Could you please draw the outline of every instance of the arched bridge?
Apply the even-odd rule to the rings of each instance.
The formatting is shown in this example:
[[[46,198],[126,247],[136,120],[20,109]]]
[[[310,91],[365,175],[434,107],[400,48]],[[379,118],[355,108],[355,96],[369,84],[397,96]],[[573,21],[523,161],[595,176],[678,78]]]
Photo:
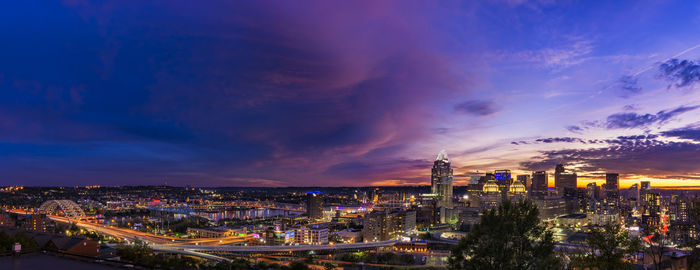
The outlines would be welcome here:
[[[58,215],[62,213],[69,221],[74,220],[78,221],[85,218],[86,216],[84,212],[75,202],[68,200],[50,200],[45,202],[40,206],[39,211],[40,213],[54,215]]]

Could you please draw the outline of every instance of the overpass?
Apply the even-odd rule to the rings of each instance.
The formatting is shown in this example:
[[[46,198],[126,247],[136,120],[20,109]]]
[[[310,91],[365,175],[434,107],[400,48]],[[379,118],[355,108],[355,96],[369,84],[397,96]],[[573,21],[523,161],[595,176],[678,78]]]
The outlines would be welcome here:
[[[184,254],[195,256],[198,254],[205,254],[223,256],[239,256],[265,254],[298,255],[307,255],[311,253],[319,254],[323,254],[339,252],[357,252],[369,250],[373,250],[384,247],[393,247],[398,241],[396,240],[386,240],[388,241],[360,243],[325,245],[306,245],[284,246],[227,246],[223,245],[213,246],[176,244],[162,245],[154,244],[149,247],[157,251]]]

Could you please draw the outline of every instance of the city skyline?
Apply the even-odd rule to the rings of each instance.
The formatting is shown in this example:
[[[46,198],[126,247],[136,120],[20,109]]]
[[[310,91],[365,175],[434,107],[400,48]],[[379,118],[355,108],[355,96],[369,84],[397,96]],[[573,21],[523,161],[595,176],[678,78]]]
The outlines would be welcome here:
[[[49,186],[120,185],[263,186],[324,186],[431,185],[431,167],[439,150],[447,149],[455,186],[466,186],[471,176],[506,169],[516,176],[547,170],[551,188],[557,163],[577,174],[578,187],[607,181],[605,173],[620,173],[620,189],[648,180],[653,188],[673,187],[700,188],[700,39],[691,35],[700,29],[700,4],[690,1],[655,3],[620,2],[606,3],[507,0],[466,3],[376,2],[218,2],[197,3],[162,1],[134,4],[118,1],[88,3],[80,1],[12,3],[0,12],[5,39],[0,48],[0,168],[3,185]]]

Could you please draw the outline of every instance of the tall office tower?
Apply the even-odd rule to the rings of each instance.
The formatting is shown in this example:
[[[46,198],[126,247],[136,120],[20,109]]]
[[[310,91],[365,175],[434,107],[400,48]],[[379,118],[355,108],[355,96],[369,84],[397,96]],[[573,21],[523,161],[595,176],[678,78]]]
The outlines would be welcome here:
[[[632,200],[637,201],[639,197],[639,184],[636,183],[634,184],[628,188],[626,196],[627,198]]]
[[[641,181],[639,190],[638,195],[638,202],[639,210],[643,212],[645,211],[646,204],[645,202],[645,198],[646,194],[650,192],[651,187],[650,185],[650,181]]]
[[[517,178],[517,180],[521,182],[526,188],[526,190],[529,190],[531,185],[531,182],[530,175],[518,175]]]
[[[642,224],[646,231],[660,226],[661,218],[661,197],[659,193],[647,192],[643,199],[645,207],[642,216]]]
[[[494,172],[494,176],[498,184],[502,191],[502,193],[504,188],[506,192],[512,181],[511,174],[510,170],[497,170]]]
[[[600,199],[600,187],[594,182],[590,182],[592,183],[587,184],[587,189],[586,187],[587,194],[590,199],[594,199],[596,200]]]
[[[558,177],[561,173],[565,172],[565,170],[564,165],[560,163],[561,164],[557,164],[555,168],[555,184],[556,186],[556,181],[558,181]]]
[[[559,194],[566,198],[572,198],[576,197],[577,181],[577,177],[576,173],[566,172],[565,168],[564,168],[563,164],[558,164],[555,169],[555,186],[558,190]]]
[[[545,197],[547,194],[548,182],[548,176],[546,171],[537,171],[532,174],[532,180],[530,196],[534,198],[538,198]]]
[[[605,186],[606,196],[607,199],[614,202],[618,200],[619,200],[619,174],[617,173],[606,173],[606,182]]]
[[[650,185],[650,181],[641,181],[640,184],[638,199],[640,202],[643,201],[644,197],[645,194],[649,192],[650,192],[651,187]]]
[[[479,203],[481,195],[483,184],[480,184],[480,181],[481,177],[477,176],[472,176],[468,184],[468,196],[469,196],[468,200],[470,205],[468,206],[473,207],[479,207]]]
[[[640,193],[641,191],[642,190],[649,191],[651,187],[650,186],[650,181],[641,181],[640,184]]]
[[[681,223],[688,222],[690,214],[689,212],[690,208],[687,198],[685,196],[673,195],[670,202],[668,210],[670,221],[673,223]]]
[[[445,150],[442,150],[437,157],[432,168],[431,179],[431,187],[432,193],[437,195],[438,199],[437,207],[452,208],[453,186],[453,171],[451,168],[448,156]]]
[[[322,192],[318,191],[314,191],[312,192],[307,192],[307,199],[306,203],[307,209],[307,214],[310,219],[323,219],[323,201]]]

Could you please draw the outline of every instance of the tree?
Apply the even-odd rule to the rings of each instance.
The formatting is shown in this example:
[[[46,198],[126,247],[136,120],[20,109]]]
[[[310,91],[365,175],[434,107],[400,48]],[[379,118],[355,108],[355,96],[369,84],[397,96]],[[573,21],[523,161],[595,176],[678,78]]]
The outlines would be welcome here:
[[[652,227],[648,231],[652,237],[649,239],[651,243],[650,242],[644,253],[644,256],[650,256],[655,268],[656,269],[660,269],[663,261],[664,253],[669,250],[670,240],[662,231],[657,228]]]
[[[291,262],[288,267],[283,268],[285,269],[294,270],[306,270],[310,269],[308,265],[305,263],[301,261],[293,261],[295,262]]]
[[[638,238],[631,239],[627,231],[624,231],[619,224],[608,224],[601,228],[594,228],[586,240],[586,242],[590,250],[587,252],[573,256],[572,262],[572,266],[597,268],[598,269],[622,269],[633,268],[633,264],[626,262],[625,258],[634,254],[641,248],[641,244]]]
[[[456,270],[467,269],[561,269],[561,262],[556,256],[554,250],[554,243],[552,232],[547,230],[540,222],[537,208],[530,200],[516,202],[504,201],[497,209],[493,209],[483,212],[480,223],[476,224],[468,235],[459,242],[450,255],[448,269]]]

